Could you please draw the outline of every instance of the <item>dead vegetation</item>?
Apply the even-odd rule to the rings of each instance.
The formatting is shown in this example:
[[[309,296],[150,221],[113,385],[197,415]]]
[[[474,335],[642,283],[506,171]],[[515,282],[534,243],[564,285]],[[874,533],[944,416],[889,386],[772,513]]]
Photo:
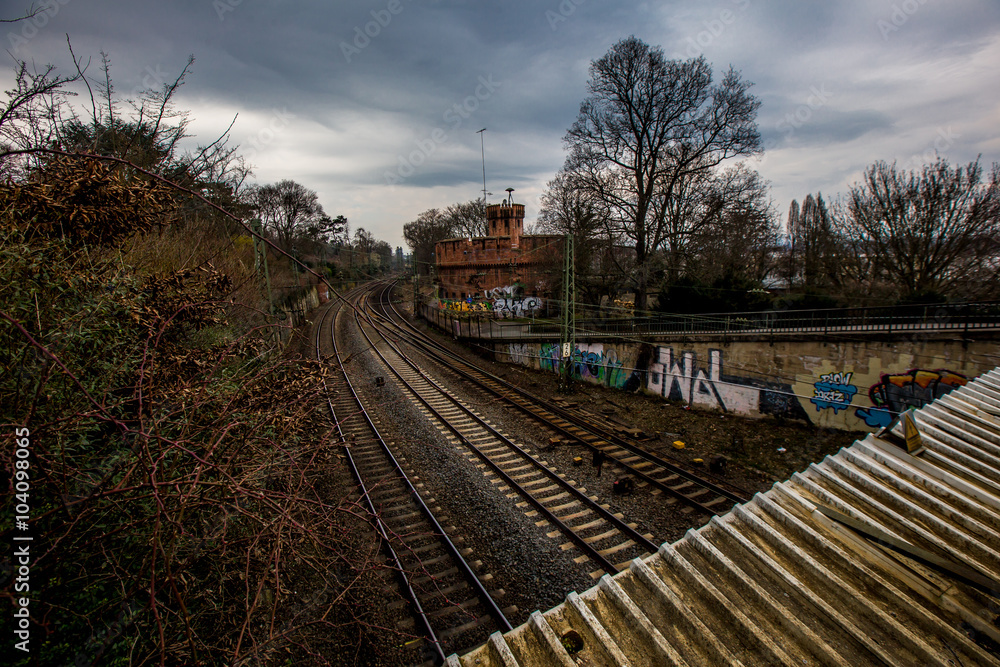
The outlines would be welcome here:
[[[319,364],[277,353],[253,275],[243,264],[229,225],[203,211],[200,224],[175,213],[191,205],[187,194],[124,164],[61,154],[31,169],[28,177],[0,185],[0,351],[2,422],[31,429],[31,533],[34,539],[30,601],[34,661],[38,664],[341,664],[377,662],[378,649],[369,631],[376,618],[383,564],[364,513],[334,481],[337,443],[322,400],[324,370]],[[14,470],[13,428],[4,429],[3,467]],[[15,528],[9,515],[0,528],[8,541]],[[151,262],[154,244],[170,249]],[[7,580],[3,594],[13,597],[12,580]]]

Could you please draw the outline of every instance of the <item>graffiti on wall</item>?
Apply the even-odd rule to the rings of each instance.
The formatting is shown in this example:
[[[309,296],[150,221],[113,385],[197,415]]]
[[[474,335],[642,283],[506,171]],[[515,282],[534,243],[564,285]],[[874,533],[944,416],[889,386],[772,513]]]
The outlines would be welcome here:
[[[454,300],[439,300],[439,309],[456,311],[457,312],[476,312],[489,313],[494,311],[491,303],[485,302]]]
[[[791,394],[791,387],[774,385],[751,379],[724,376],[722,372],[722,350],[708,350],[708,368],[699,368],[695,352],[684,352],[676,356],[672,347],[658,347],[646,381],[646,389],[671,400],[683,401],[689,404],[747,415],[773,411],[777,406],[783,415],[786,409],[795,414],[802,408],[784,401],[775,401],[771,395]]]
[[[543,304],[540,298],[533,296],[522,296],[523,290],[520,286],[503,286],[484,291],[485,298],[491,301],[491,305],[494,315],[504,319],[528,317],[542,308]]]
[[[836,372],[820,375],[819,379],[814,385],[814,395],[810,400],[816,407],[817,412],[826,409],[832,409],[835,415],[841,410],[847,410],[858,391],[857,387],[851,384],[852,372]]]
[[[617,351],[613,349],[606,350],[602,344],[583,344],[575,347],[570,360],[570,372],[575,379],[601,384],[613,388],[633,391],[641,386],[641,369],[627,367],[624,360],[619,357]],[[561,349],[560,344],[546,343],[538,346],[537,358],[539,369],[558,373],[562,370]],[[533,346],[527,344],[509,343],[508,354],[512,362],[527,366],[533,366],[534,359]]]
[[[509,297],[496,298],[493,302],[493,309],[494,315],[504,319],[509,319],[527,317],[541,309],[542,305],[542,301],[539,297],[530,296],[521,298]]]
[[[520,343],[510,343],[508,346],[508,351],[510,362],[521,365],[530,366],[533,355],[530,344]]]
[[[874,364],[867,372],[840,369],[827,362],[813,374],[798,376],[795,387],[780,381],[725,374],[724,369],[724,350],[708,348],[707,354],[665,346],[640,345],[633,360],[631,347],[584,343],[576,346],[569,361],[573,378],[627,391],[643,389],[671,400],[682,401],[690,405],[754,416],[769,414],[808,421],[814,424],[836,428],[875,429],[890,425],[899,413],[910,407],[920,407],[969,382],[965,375],[946,369],[930,370],[917,368],[902,372],[879,372],[884,368]],[[509,343],[507,349],[511,362],[557,373],[564,370],[560,343]],[[866,393],[863,388],[873,382]]]
[[[591,344],[576,347],[573,352],[572,361],[572,373],[575,378],[602,384],[609,387],[623,389],[635,369],[626,369],[623,362],[619,360],[616,350],[610,350],[606,353],[602,344]]]
[[[935,370],[912,369],[904,373],[894,374],[882,374],[879,382],[870,387],[868,394],[873,407],[855,409],[856,416],[864,421],[867,426],[877,428],[890,426],[895,416],[911,407],[920,407],[968,383],[968,377],[945,369]]]
[[[539,358],[540,369],[558,373],[561,369],[560,354],[560,345],[552,343],[548,343],[540,345]]]

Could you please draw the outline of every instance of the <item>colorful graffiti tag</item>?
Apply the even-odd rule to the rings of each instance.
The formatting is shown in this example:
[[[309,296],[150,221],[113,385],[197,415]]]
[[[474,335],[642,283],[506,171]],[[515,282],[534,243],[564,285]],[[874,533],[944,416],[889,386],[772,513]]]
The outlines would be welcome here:
[[[559,344],[549,343],[540,345],[539,357],[540,369],[555,372],[557,373],[561,371],[560,348]]]
[[[458,312],[473,312],[488,313],[493,312],[492,304],[487,302],[452,300],[439,300],[439,309],[450,310]]]
[[[613,349],[606,354],[602,344],[590,344],[583,347],[576,347],[573,352],[572,361],[572,370],[573,376],[579,379],[599,383],[612,388],[622,389],[630,376],[631,369],[626,369]]]
[[[819,379],[814,385],[814,396],[809,400],[816,406],[816,410],[833,409],[835,414],[848,408],[858,391],[857,387],[851,384],[852,372],[835,372],[821,375]]]
[[[584,344],[574,348],[570,361],[570,372],[575,379],[602,384],[611,388],[633,390],[640,386],[639,370],[625,367],[624,361],[619,358],[615,350],[605,350],[603,344]],[[559,344],[547,343],[539,346],[538,359],[540,369],[559,373],[562,368],[561,351]],[[510,343],[507,348],[511,362],[531,366],[534,358],[531,345]]]
[[[879,382],[871,386],[868,394],[873,406],[872,408],[859,408],[854,412],[858,418],[863,419],[869,427],[876,428],[889,426],[896,415],[911,407],[920,407],[968,383],[968,377],[945,369],[934,370],[912,369],[904,373],[882,375]]]

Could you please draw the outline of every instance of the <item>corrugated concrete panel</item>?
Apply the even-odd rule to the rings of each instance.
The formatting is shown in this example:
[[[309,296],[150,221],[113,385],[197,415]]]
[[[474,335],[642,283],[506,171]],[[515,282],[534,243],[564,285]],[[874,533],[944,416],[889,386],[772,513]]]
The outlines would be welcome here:
[[[544,613],[535,612],[528,622],[461,657],[452,656],[448,663],[465,667],[579,665],[904,665],[1000,665],[1000,472],[1000,368],[920,409],[915,416],[925,450],[915,456],[888,441],[870,435],[709,523],[613,577],[605,575],[597,586]]]

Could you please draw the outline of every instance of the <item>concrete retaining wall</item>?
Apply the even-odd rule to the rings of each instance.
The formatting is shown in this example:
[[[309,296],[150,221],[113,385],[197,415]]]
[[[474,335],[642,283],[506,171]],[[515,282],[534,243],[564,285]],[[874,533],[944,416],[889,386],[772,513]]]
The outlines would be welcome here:
[[[913,337],[899,341],[868,341],[825,343],[811,341],[710,343],[659,341],[652,343],[579,343],[573,352],[571,370],[574,378],[628,391],[643,391],[698,407],[722,410],[750,416],[776,415],[808,421],[814,425],[849,430],[876,430],[892,422],[901,410],[921,406],[997,366],[1000,354],[998,341],[933,340]],[[496,359],[558,373],[562,369],[558,345],[553,343],[495,343]]]

